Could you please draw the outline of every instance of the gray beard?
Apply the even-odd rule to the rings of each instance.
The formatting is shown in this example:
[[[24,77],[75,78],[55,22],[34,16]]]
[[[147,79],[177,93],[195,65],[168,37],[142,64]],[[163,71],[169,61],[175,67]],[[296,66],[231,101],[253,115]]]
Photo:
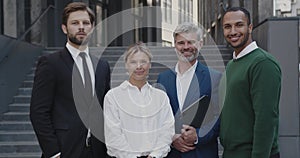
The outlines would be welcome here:
[[[190,62],[198,58],[199,54],[199,52],[195,54],[191,55],[193,56],[187,57],[182,56],[181,52],[180,52],[176,50],[176,53],[179,60],[185,62]]]

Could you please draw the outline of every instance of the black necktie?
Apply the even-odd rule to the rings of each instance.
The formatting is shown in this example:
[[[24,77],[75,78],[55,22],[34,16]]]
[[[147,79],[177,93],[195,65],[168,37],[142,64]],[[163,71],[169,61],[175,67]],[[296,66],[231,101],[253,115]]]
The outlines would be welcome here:
[[[79,55],[82,59],[83,72],[84,76],[84,89],[88,100],[89,98],[89,100],[92,99],[93,94],[92,87],[91,76],[87,65],[86,58],[86,53],[82,52]]]

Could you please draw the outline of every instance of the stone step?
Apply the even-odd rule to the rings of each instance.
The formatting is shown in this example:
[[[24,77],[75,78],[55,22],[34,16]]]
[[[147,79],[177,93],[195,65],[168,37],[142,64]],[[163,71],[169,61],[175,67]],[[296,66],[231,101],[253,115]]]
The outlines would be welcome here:
[[[0,142],[0,154],[3,153],[12,153],[29,152],[41,152],[41,150],[37,141],[6,141],[4,142]]]
[[[26,77],[25,79],[28,80],[33,80],[34,78],[34,73],[35,72],[31,71],[30,72]],[[34,68],[34,70],[35,70],[35,69]]]
[[[32,87],[22,87],[18,89],[18,94],[21,95],[31,95],[32,89]],[[33,77],[32,79],[29,79],[33,81]]]
[[[26,88],[34,86],[33,85],[33,80],[27,80],[23,81],[23,82],[21,86],[22,87]]]
[[[11,112],[7,112],[2,115],[2,120],[7,121],[27,121],[31,120],[29,118],[29,112],[17,112],[13,111]]]
[[[18,130],[16,131],[0,131],[0,142],[11,141],[37,141],[36,135],[35,135],[34,131],[31,130],[27,131],[22,130]]]
[[[17,104],[19,103],[13,103],[15,104],[11,104],[8,106],[8,110],[10,111],[19,112],[29,112],[30,108],[30,104],[28,103],[21,103]]]
[[[23,130],[33,130],[33,128],[30,121],[1,121],[0,124],[0,130],[7,131]]]
[[[30,103],[31,97],[31,95],[16,95],[18,96],[14,96],[13,101],[15,103]],[[31,82],[33,82],[32,80]]]
[[[41,152],[20,152],[16,153],[1,153],[0,158],[40,158],[41,156]]]

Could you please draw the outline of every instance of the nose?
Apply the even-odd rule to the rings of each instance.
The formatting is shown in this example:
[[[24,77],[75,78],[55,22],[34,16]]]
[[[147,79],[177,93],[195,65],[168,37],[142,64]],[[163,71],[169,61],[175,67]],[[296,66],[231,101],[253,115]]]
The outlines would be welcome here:
[[[82,30],[84,29],[84,25],[81,21],[79,24],[79,29]]]
[[[189,42],[185,42],[184,47],[184,49],[188,49],[190,46]]]
[[[230,34],[233,35],[237,34],[237,32],[235,26],[233,26],[230,30]]]
[[[137,68],[141,68],[144,64],[145,63],[139,62],[137,64]]]

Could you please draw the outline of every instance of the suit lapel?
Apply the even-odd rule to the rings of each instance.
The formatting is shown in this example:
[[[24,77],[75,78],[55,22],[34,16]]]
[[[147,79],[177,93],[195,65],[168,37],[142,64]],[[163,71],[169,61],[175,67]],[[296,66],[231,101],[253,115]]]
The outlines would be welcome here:
[[[61,53],[61,57],[64,62],[70,71],[72,72],[73,70],[74,61],[70,53],[67,49],[66,47],[61,51],[60,55]]]
[[[199,61],[196,68],[196,69],[190,84],[189,89],[186,96],[185,101],[184,99],[183,109],[187,108],[190,105],[195,101],[201,96],[201,91],[200,87],[204,87],[201,85],[203,84],[203,80],[205,77],[205,72],[203,68],[200,64]]]
[[[176,113],[179,109],[179,104],[177,94],[176,78],[176,74],[177,75],[175,71],[175,69],[172,69],[171,75],[169,80],[170,80],[169,84],[170,88],[169,86],[170,91],[168,92],[170,92],[170,96],[172,96],[174,101],[174,104],[172,104],[173,106],[173,113],[176,114]]]

